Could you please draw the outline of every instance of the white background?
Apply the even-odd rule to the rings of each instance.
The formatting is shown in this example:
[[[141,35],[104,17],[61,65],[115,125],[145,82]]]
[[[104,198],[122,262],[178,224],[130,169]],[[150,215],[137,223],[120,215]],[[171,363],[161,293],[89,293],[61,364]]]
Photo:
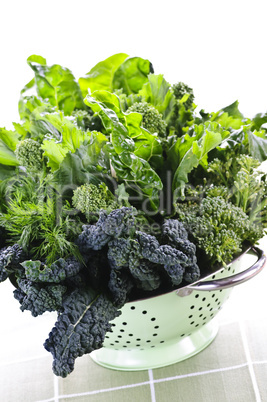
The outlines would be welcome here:
[[[71,69],[77,78],[85,74],[98,62],[118,52],[124,52],[132,56],[139,56],[149,59],[153,64],[156,73],[163,73],[170,83],[183,81],[194,88],[196,104],[208,111],[215,111],[239,99],[240,109],[246,117],[253,117],[257,112],[267,112],[266,43],[267,21],[266,17],[267,5],[266,0],[240,1],[233,0],[217,1],[168,0],[160,1],[137,0],[133,1],[47,0],[43,1],[35,0],[2,0],[0,9],[0,127],[12,128],[12,121],[18,121],[17,104],[21,88],[33,77],[32,71],[25,61],[30,54],[39,54],[46,58],[48,64],[60,64]],[[45,353],[42,344],[51,328],[50,315],[32,319],[29,312],[21,313],[18,302],[13,299],[11,285],[4,283],[0,285],[0,310],[1,322],[6,324],[0,330],[1,348],[1,361],[19,359],[25,354]],[[256,282],[250,281],[245,289],[249,294],[250,300],[237,290],[236,304],[246,315],[250,306],[251,316],[260,308],[259,298],[264,294],[258,292]],[[15,336],[20,331],[21,342],[16,345]],[[6,343],[2,341],[8,339],[13,348],[6,348]],[[226,312],[236,311],[231,306]]]
[[[156,73],[162,73],[171,84],[182,80],[194,89],[196,104],[207,111],[216,111],[238,99],[240,103],[240,109],[246,117],[253,117],[257,112],[267,112],[266,43],[267,45],[266,22],[267,0],[224,0],[147,1],[143,0],[126,1],[80,0],[25,0],[21,1],[3,0],[0,6],[0,127],[12,128],[11,122],[18,120],[17,104],[21,88],[34,76],[26,62],[28,55],[39,54],[46,58],[48,64],[60,64],[71,69],[77,79],[85,74],[98,62],[116,53],[120,52],[149,59],[153,65]]]

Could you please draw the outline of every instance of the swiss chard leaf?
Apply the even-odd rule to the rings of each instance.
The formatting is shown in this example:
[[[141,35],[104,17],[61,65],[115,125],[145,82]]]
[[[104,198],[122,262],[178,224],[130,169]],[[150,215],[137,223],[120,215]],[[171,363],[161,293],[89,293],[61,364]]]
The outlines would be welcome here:
[[[207,164],[207,157],[209,152],[213,149],[221,144],[223,140],[229,136],[229,132],[222,129],[222,127],[217,123],[206,122],[204,125],[195,126],[195,131],[196,135],[194,141],[188,141],[188,148],[187,152],[185,147],[183,150],[183,156],[181,158],[179,155],[179,148],[177,158],[179,160],[179,164],[175,172],[173,180],[173,191],[175,191],[177,196],[179,195],[184,196],[184,191],[185,185],[188,181],[188,174],[201,163],[203,164]]]
[[[78,83],[69,69],[58,65],[47,66],[45,59],[40,56],[32,55],[26,60],[34,72],[35,74],[35,84],[38,95],[43,99],[49,99],[49,102],[58,109],[63,111],[65,115],[71,115],[74,109],[78,108],[80,109],[84,109],[83,99],[81,91]]]
[[[162,114],[164,119],[167,121],[169,120],[172,114],[175,103],[175,98],[170,85],[165,79],[162,74],[157,75],[153,74],[149,74],[147,83],[145,83],[139,93],[143,98],[147,102],[151,104]]]
[[[106,130],[112,130],[112,139],[113,145],[116,145],[117,152],[125,151],[125,146],[119,147],[123,140],[119,134],[118,136],[118,128],[122,131],[124,136],[130,137],[134,141],[135,149],[133,146],[133,142],[129,143],[129,138],[127,140],[127,147],[130,143],[132,145],[127,149],[134,152],[134,154],[144,159],[153,163],[154,162],[160,166],[162,157],[162,147],[160,138],[156,135],[150,133],[141,126],[142,120],[142,115],[139,113],[124,113],[121,106],[118,96],[107,91],[95,91],[92,96],[88,96],[85,102],[90,105],[93,110],[102,114],[103,118],[113,119],[113,127],[110,126],[110,120],[106,124]],[[101,108],[100,108],[93,104],[96,100],[101,103]],[[111,110],[117,114],[115,116],[110,110]],[[127,129],[127,133],[123,128],[123,127]]]
[[[75,152],[68,151],[68,152],[53,175],[53,181],[61,193],[66,192],[88,182],[91,182],[97,184],[103,181],[106,175],[110,170],[109,160],[105,148],[107,138],[101,133],[92,132],[90,138],[83,143]]]
[[[57,136],[56,138],[60,136],[60,141],[56,141],[52,138],[43,141],[42,149],[44,150],[44,154],[48,159],[48,167],[49,165],[54,172],[63,160],[68,151],[74,152],[87,139],[89,139],[89,134],[77,128],[72,122],[65,118],[60,118],[60,116],[55,114],[56,115],[50,115],[47,117],[54,117],[52,120],[52,124],[48,119],[39,120],[35,121],[34,125],[41,128],[39,129],[47,129],[46,134],[51,133],[53,137]]]
[[[253,130],[253,129],[260,130],[262,126],[262,125],[267,123],[267,112],[265,113],[260,113],[256,114],[252,120],[252,132]]]
[[[150,199],[151,205],[155,211],[159,202],[158,191],[162,189],[162,183],[159,177],[153,169],[148,161],[139,156],[140,154],[144,156],[147,149],[136,148],[136,144],[132,138],[134,132],[136,136],[143,136],[142,141],[149,145],[149,155],[145,155],[150,159],[152,151],[162,152],[161,147],[154,136],[147,132],[147,136],[149,139],[149,143],[145,136],[146,132],[140,128],[141,115],[137,113],[125,114],[121,111],[119,104],[119,100],[115,95],[105,91],[97,91],[93,94],[97,99],[92,96],[88,95],[85,100],[86,104],[91,107],[93,111],[99,114],[106,129],[110,134],[110,142],[109,153],[112,167],[115,171],[118,180],[123,180],[129,185],[135,188],[138,193]],[[130,129],[128,131],[128,124]],[[138,155],[134,152],[140,153]],[[112,107],[111,110],[108,106]]]
[[[226,107],[222,108],[220,111],[211,114],[210,121],[213,121],[218,123],[223,127],[226,129],[236,129],[236,130],[240,128],[245,124],[247,124],[247,118],[246,120],[241,112],[240,112],[238,107],[239,103],[240,102],[236,101],[235,102]]]

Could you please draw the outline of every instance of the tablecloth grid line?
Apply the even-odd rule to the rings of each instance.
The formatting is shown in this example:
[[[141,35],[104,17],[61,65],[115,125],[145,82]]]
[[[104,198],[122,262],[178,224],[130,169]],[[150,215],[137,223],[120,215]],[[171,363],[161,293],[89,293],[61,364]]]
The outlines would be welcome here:
[[[256,399],[256,402],[261,402],[261,398],[259,389],[252,361],[250,352],[247,338],[244,326],[244,322],[243,320],[239,320],[239,324],[241,336],[242,341],[246,357],[248,363],[248,367],[253,387]]]
[[[151,386],[152,377],[147,381],[133,384],[129,384],[112,388],[103,389],[85,392],[81,393],[67,394],[58,395],[57,401],[55,401],[55,397],[49,399],[34,401],[35,402],[60,402],[60,400],[64,399],[94,395],[102,393],[116,391],[124,389],[133,388],[147,385]],[[245,367],[249,367],[249,363],[248,362],[238,365],[225,367],[217,369],[207,370],[199,372],[189,373],[170,377],[166,377],[158,379],[153,379],[153,384],[157,383],[161,383],[169,381],[173,381],[181,379],[200,376],[209,374],[213,374],[221,372],[226,372],[232,370],[236,370],[241,369]],[[257,361],[251,363],[254,365],[258,365],[267,364],[267,359],[262,361]]]
[[[150,384],[151,398],[151,402],[156,402],[155,390],[154,385],[153,370],[151,369],[148,370]]]
[[[49,357],[49,355],[47,354],[43,354],[41,355],[33,356],[29,358],[25,358],[11,361],[5,362],[4,363],[0,362],[0,367],[4,367],[17,364],[30,362],[36,360],[43,359]]]

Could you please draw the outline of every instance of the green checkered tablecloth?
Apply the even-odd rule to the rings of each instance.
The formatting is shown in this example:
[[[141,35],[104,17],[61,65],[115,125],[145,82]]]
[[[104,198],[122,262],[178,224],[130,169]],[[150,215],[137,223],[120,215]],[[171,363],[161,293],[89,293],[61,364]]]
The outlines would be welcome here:
[[[51,369],[52,358],[44,349],[42,345],[54,323],[55,318],[54,314],[46,314],[40,317],[34,318],[27,312],[21,313],[17,302],[13,298],[11,285],[5,282],[0,285],[0,311],[1,317],[0,340],[0,402],[57,402],[61,401],[94,402],[161,402],[170,401],[193,402],[242,402],[267,401],[267,321],[266,300],[267,266],[258,276],[234,289],[230,297],[218,315],[220,326],[218,336],[204,351],[182,362],[158,369],[130,372],[123,372],[103,368],[94,363],[88,355],[77,359],[74,372],[65,379],[54,376]],[[261,246],[267,251],[267,240],[263,239]]]

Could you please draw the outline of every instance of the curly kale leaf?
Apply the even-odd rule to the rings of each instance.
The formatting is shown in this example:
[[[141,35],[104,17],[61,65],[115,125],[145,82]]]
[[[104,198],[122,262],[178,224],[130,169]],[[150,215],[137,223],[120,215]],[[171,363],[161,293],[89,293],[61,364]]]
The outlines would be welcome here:
[[[121,308],[128,300],[128,296],[134,285],[133,281],[127,273],[127,272],[118,271],[114,269],[112,269],[110,273],[110,276],[108,285],[109,291],[110,289],[113,304],[118,308]]]
[[[48,282],[59,283],[69,277],[76,275],[83,267],[81,262],[77,261],[75,257],[68,257],[66,260],[61,258],[54,262],[50,266],[46,265],[39,260],[35,261],[29,260],[25,261],[21,264],[24,268],[26,277],[30,280],[36,282]]]
[[[98,220],[95,225],[83,225],[83,232],[79,236],[77,240],[77,244],[81,252],[86,254],[90,250],[100,250],[113,238],[117,238],[124,235],[128,235],[135,230],[135,221],[134,217],[136,213],[136,209],[129,207],[124,207],[117,209],[113,210],[110,214],[107,214],[106,211],[100,211],[100,215]]]
[[[154,266],[152,269],[152,264],[144,259],[141,252],[141,247],[139,243],[136,239],[128,238],[118,238],[120,239],[115,239],[108,243],[108,255],[109,263],[112,269],[113,270],[120,271],[124,268],[128,268],[129,271],[138,287],[144,290],[152,290],[156,289],[161,285],[160,276],[158,271]],[[110,275],[114,275],[112,271]]]
[[[19,264],[26,258],[26,254],[18,244],[14,244],[13,246],[4,247],[4,248],[0,250],[0,282],[4,281],[8,277],[10,273],[16,272],[19,273],[17,274],[22,273],[22,268]]]
[[[141,289],[146,291],[150,291],[155,290],[159,288],[161,284],[161,279],[159,266],[148,261],[143,259],[137,262],[134,266],[132,265],[129,266],[131,273],[135,280],[137,287]],[[171,275],[169,275],[172,279]]]
[[[162,236],[166,243],[177,249],[182,251],[186,255],[188,259],[186,268],[184,272],[184,277],[185,281],[191,283],[199,279],[200,275],[200,270],[197,263],[196,250],[195,244],[188,240],[188,233],[183,223],[176,219],[168,219],[163,223],[162,228]]]
[[[28,309],[34,317],[42,314],[47,311],[49,312],[58,310],[62,304],[63,296],[67,289],[66,287],[59,284],[43,285],[31,281],[26,279],[21,279],[23,280],[18,280],[18,288],[14,292],[14,296],[16,300],[18,300],[21,305],[20,309],[23,311]]]
[[[122,270],[130,272],[133,279],[138,288],[145,290],[155,290],[161,285],[161,274],[167,273],[173,285],[177,285],[181,283],[183,279],[190,282],[198,279],[200,274],[196,259],[196,248],[188,239],[188,234],[182,223],[174,220],[164,225],[162,239],[165,244],[160,244],[159,240],[154,236],[138,230],[138,221],[136,217],[136,210],[131,207],[122,207],[122,208],[114,210],[108,215],[105,211],[101,211],[99,219],[95,225],[90,225],[84,226],[82,234],[79,237],[77,243],[82,254],[90,254],[91,250],[101,250],[107,246],[107,256],[110,269],[119,271]]]
[[[105,338],[106,332],[111,330],[111,325],[109,322],[121,314],[118,310],[104,294],[97,295],[92,289],[75,289],[64,301],[55,326],[49,334],[49,338],[45,341],[44,346],[46,350],[52,353],[54,359],[53,364],[53,371],[57,376],[66,377],[69,373],[73,371],[76,358],[101,347]]]
[[[131,235],[135,230],[135,226],[136,222],[135,217],[137,213],[136,209],[132,207],[122,207],[112,211],[106,218],[104,221],[101,221],[102,229],[106,234],[115,238]]]

